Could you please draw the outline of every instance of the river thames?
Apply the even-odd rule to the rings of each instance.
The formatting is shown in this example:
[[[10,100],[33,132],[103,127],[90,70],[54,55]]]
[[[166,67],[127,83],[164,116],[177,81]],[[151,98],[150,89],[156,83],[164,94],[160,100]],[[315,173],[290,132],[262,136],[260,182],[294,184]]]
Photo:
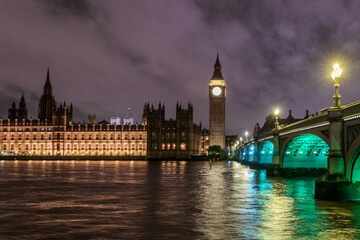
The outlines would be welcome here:
[[[297,179],[267,178],[265,170],[252,170],[236,162],[219,162],[211,167],[209,162],[163,161],[156,162],[136,161],[0,161],[0,239],[191,239],[360,239],[360,204],[319,201],[314,199],[314,179]]]

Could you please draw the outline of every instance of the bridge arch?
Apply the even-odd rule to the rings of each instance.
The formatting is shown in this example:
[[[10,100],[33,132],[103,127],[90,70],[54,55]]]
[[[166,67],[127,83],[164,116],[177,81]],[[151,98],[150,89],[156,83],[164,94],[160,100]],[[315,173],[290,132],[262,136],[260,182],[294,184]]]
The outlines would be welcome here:
[[[345,159],[346,163],[346,176],[347,180],[354,182],[360,182],[360,136],[355,139],[355,140],[351,145],[349,149]]]
[[[260,164],[272,164],[272,161],[274,149],[274,144],[270,141],[265,141],[260,147],[259,156],[260,154]]]
[[[328,160],[329,149],[329,145],[321,138],[315,134],[305,133],[288,140],[286,144],[284,145],[282,153],[282,164],[283,168],[327,168]]]

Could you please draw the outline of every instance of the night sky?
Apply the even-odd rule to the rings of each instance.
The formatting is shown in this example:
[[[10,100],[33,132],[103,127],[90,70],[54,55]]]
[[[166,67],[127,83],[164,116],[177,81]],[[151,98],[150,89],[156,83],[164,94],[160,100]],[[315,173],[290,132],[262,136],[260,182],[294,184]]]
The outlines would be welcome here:
[[[295,118],[304,118],[306,108],[312,113],[332,105],[333,85],[330,75],[333,63],[339,62],[344,72],[340,85],[342,105],[359,100],[360,81],[358,81],[360,48],[360,1],[313,1],[253,1],[201,0],[197,1],[137,0],[120,1],[110,0],[97,1],[73,0],[0,0],[0,115],[7,119],[7,111],[14,99],[18,104],[22,91],[25,96],[30,116],[37,117],[37,107],[49,66],[53,92],[58,103],[65,100],[74,104],[74,121],[86,121],[88,114],[96,114],[98,121],[109,118],[114,114],[125,115],[130,107],[136,122],[140,122],[144,103],[148,101],[157,106],[159,101],[164,102],[166,109],[166,118],[174,118],[177,100],[184,105],[191,101],[194,106],[194,118],[196,123],[202,122],[203,126],[208,127],[208,84],[211,77],[218,48],[224,77],[227,85],[226,122],[226,134],[242,134],[246,130],[252,131],[256,121],[262,125],[266,117],[276,105],[281,107],[280,117],[286,117],[290,108]]]

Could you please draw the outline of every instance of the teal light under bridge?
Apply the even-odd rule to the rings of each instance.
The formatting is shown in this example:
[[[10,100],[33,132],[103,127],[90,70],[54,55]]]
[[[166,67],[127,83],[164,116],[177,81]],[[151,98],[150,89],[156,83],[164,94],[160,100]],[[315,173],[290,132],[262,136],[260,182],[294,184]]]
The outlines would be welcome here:
[[[283,168],[327,168],[328,157],[329,151],[329,146],[319,137],[315,135],[311,134],[303,134],[293,139],[289,142],[283,155]]]
[[[253,144],[252,143],[249,147],[248,145],[247,152],[248,156],[247,154],[248,159],[246,159],[250,162],[254,161],[255,148]]]
[[[356,159],[354,165],[352,172],[352,182],[360,182],[360,154],[359,154]]]
[[[261,148],[260,155],[260,164],[272,164],[272,159],[273,155],[274,147],[273,143],[269,141],[265,141]]]

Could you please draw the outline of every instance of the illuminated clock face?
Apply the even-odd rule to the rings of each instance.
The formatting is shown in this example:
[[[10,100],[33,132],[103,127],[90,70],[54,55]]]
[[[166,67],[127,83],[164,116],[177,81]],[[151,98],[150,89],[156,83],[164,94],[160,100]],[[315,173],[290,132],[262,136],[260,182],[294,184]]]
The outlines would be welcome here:
[[[220,87],[214,87],[212,90],[213,95],[218,96],[220,95],[222,91]]]

